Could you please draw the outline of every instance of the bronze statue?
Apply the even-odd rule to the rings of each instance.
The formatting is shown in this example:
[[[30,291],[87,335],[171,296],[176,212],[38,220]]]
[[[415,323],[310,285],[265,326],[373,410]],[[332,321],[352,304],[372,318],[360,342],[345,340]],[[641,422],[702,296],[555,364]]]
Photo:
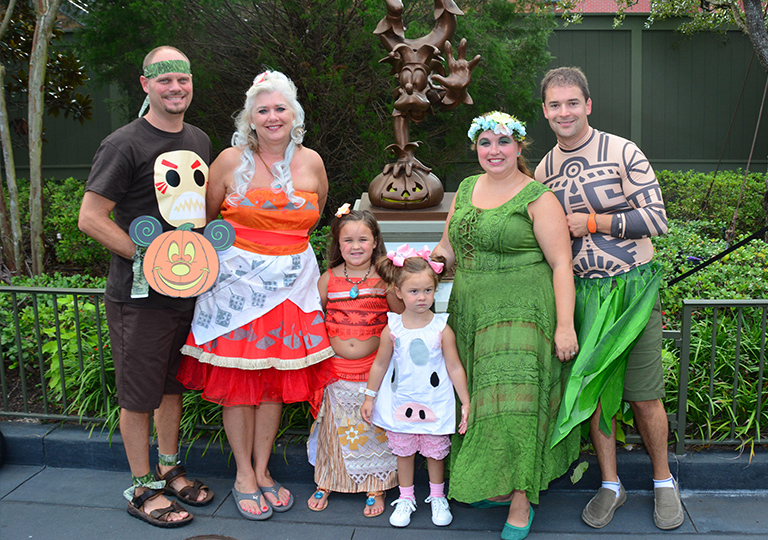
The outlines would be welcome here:
[[[415,209],[437,206],[443,198],[443,186],[438,178],[413,155],[419,141],[410,142],[409,119],[419,124],[436,105],[447,111],[463,103],[470,105],[474,102],[466,90],[471,78],[471,71],[480,60],[480,54],[466,62],[466,40],[462,38],[455,60],[450,42],[456,28],[456,16],[464,14],[452,0],[434,0],[436,25],[429,34],[417,39],[405,39],[402,17],[403,5],[401,0],[386,0],[387,16],[380,21],[374,33],[378,35],[383,45],[390,53],[379,62],[389,62],[400,86],[394,92],[395,100],[393,112],[395,143],[387,147],[397,158],[397,163],[388,163],[369,186],[369,197],[373,205],[390,208]],[[447,57],[448,71],[447,77],[442,54]]]

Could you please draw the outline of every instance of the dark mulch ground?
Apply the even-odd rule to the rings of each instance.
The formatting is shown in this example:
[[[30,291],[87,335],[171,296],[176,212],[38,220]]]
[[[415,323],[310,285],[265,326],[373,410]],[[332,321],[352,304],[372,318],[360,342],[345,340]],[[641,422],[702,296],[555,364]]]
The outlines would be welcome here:
[[[20,412],[41,413],[45,413],[42,397],[42,386],[39,373],[33,372],[27,372],[25,379],[25,384],[23,387],[18,367],[9,370],[7,365],[2,367],[4,376],[5,390],[2,395],[7,396],[7,402],[0,403],[0,416],[5,412]],[[58,412],[51,409],[53,405],[49,403],[49,413]],[[13,416],[7,419],[13,420]],[[27,405],[25,409],[25,401]]]

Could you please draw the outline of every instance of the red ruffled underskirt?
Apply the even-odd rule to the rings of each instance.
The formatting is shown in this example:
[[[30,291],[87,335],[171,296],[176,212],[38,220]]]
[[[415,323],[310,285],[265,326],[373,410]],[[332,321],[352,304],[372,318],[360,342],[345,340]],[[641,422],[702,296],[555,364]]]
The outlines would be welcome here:
[[[227,334],[200,346],[195,345],[193,335],[188,337],[185,347],[195,349],[196,356],[214,355],[216,364],[237,363],[254,366],[262,363],[263,369],[245,369],[238,367],[225,367],[201,361],[188,354],[183,358],[176,378],[188,388],[202,391],[203,399],[226,406],[257,405],[263,402],[277,402],[288,403],[309,401],[314,415],[320,407],[323,387],[338,379],[331,360],[323,360],[304,367],[308,361],[333,354],[320,311],[306,314],[290,301],[286,301],[263,316]]]

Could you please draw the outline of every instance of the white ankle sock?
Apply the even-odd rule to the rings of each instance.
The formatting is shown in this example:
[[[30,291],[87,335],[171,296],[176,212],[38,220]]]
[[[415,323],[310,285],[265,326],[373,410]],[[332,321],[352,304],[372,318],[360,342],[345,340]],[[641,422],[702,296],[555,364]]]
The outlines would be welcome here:
[[[665,480],[657,480],[655,479],[653,480],[654,484],[654,488],[675,488],[674,479],[671,475],[670,478]]]
[[[619,496],[621,483],[620,485],[620,480],[617,480],[617,482],[603,481],[602,482],[601,487],[608,489],[609,489],[615,492],[617,499]]]

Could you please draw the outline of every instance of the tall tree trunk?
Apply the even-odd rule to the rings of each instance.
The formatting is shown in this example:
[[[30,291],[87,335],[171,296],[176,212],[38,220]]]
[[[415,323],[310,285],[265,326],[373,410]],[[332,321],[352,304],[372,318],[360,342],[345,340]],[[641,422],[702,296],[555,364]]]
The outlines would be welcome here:
[[[52,37],[52,30],[61,0],[35,0],[36,23],[29,68],[29,83],[28,106],[30,182],[30,231],[32,274],[38,275],[44,272],[44,240],[42,186],[42,136],[44,105],[44,89],[49,43]]]
[[[12,13],[15,7],[16,0],[9,0],[4,17],[1,25],[0,26],[0,38],[2,38],[8,27],[10,23]]]
[[[748,31],[748,36],[761,65],[766,72],[768,72],[768,31],[765,24],[763,8],[761,0],[743,0],[746,27]]]
[[[15,173],[15,166],[5,98],[4,77],[5,70],[4,66],[0,65],[0,143],[2,147],[9,197],[7,206],[2,190],[0,190],[0,212],[2,216],[0,222],[3,238],[3,259],[11,272],[24,272],[24,257],[22,235],[19,212],[19,199]]]
[[[19,204],[18,191],[16,183],[15,169],[5,96],[4,80],[5,70],[4,66],[0,64],[0,144],[2,148],[9,195],[9,202],[5,201],[4,192],[0,188],[0,232],[2,236],[3,260],[11,272],[22,272],[24,268],[24,260],[23,243],[19,213]],[[10,22],[16,0],[9,0],[0,29],[0,40],[4,37]]]
[[[11,237],[11,229],[8,217],[8,212],[4,194],[4,190],[0,189],[0,236],[2,236],[2,243],[0,243],[0,262],[7,267],[11,272],[15,272],[15,262],[13,258],[13,245]]]

